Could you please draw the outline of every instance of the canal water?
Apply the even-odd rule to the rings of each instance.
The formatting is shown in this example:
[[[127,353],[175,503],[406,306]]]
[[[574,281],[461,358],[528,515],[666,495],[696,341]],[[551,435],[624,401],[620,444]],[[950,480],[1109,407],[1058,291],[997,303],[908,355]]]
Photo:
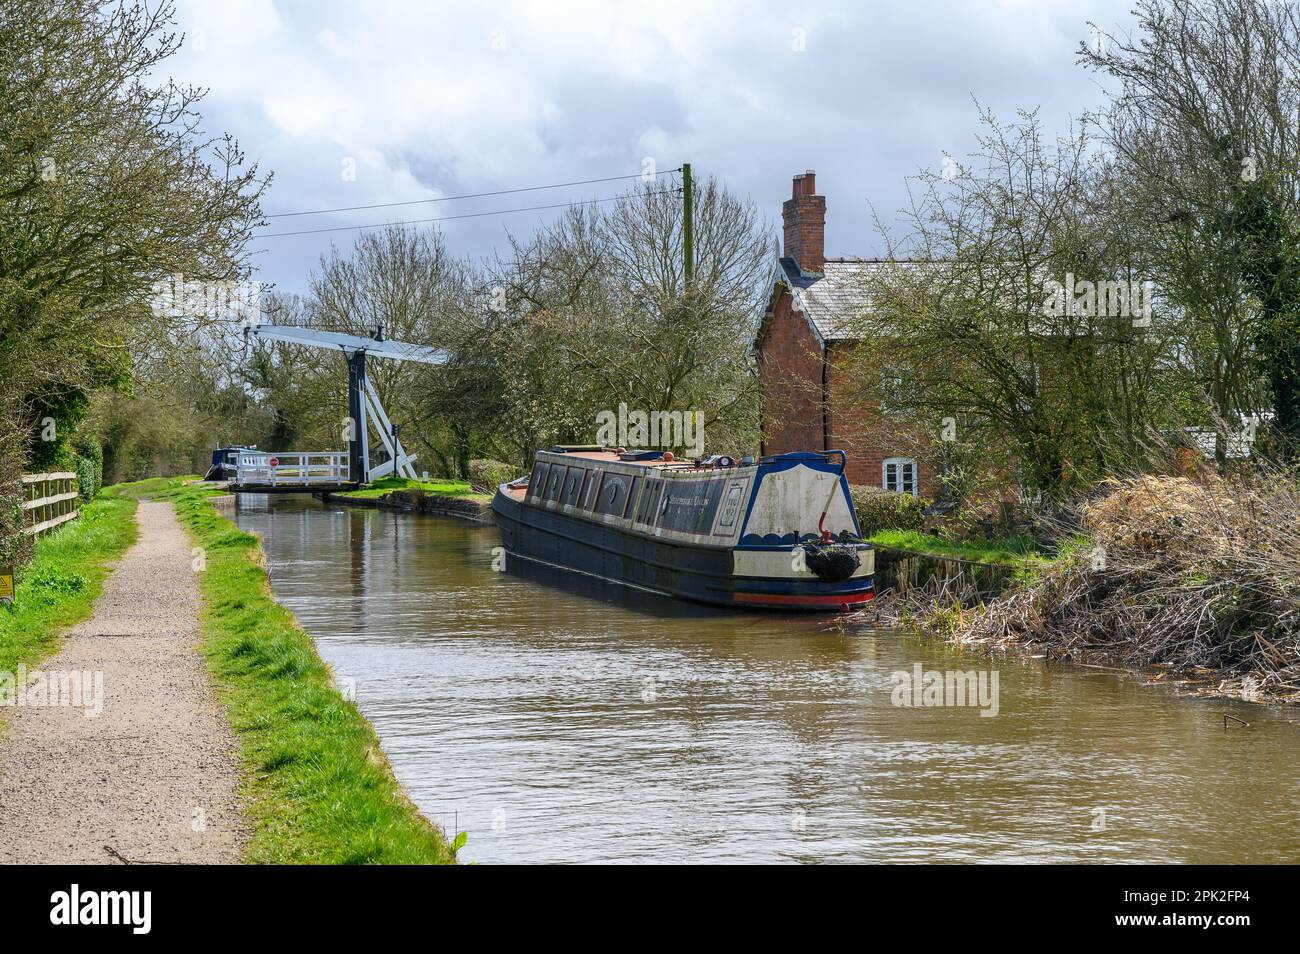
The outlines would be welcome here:
[[[1185,696],[1105,671],[1067,668],[1023,658],[988,658],[896,632],[842,632],[831,618],[758,615],[716,611],[563,575],[491,568],[498,532],[447,518],[336,508],[305,497],[243,497],[237,522],[263,538],[274,592],[299,618],[376,729],[400,781],[426,816],[469,834],[461,859],[484,862],[1298,862],[1300,852],[1300,712]],[[988,705],[901,706],[901,673],[913,674],[982,672]],[[991,675],[999,677],[994,712]]]

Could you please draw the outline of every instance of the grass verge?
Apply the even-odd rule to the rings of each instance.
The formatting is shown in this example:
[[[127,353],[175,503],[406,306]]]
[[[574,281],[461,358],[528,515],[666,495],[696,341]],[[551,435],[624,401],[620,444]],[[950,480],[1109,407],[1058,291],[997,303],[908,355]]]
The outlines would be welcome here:
[[[475,493],[468,482],[451,480],[431,481],[412,480],[388,477],[375,481],[368,488],[332,495],[347,498],[369,499],[383,497],[395,491],[421,490],[426,494],[440,496],[450,496],[476,500],[491,500],[490,495]]]
[[[258,538],[235,527],[215,510],[209,499],[220,492],[186,484],[180,478],[122,485],[106,490],[109,495],[170,501],[194,543],[203,548],[207,570],[199,576],[204,605],[202,650],[213,673],[243,757],[241,793],[252,831],[244,859],[249,863],[374,864],[454,863],[456,847],[412,805],[395,779],[371,725],[337,690],[309,635],[271,593]]]
[[[138,534],[134,520],[135,500],[103,497],[82,505],[80,517],[37,541],[33,561],[20,574],[13,605],[0,606],[0,671],[13,672],[19,664],[33,664],[57,649],[60,631],[89,617],[112,565],[135,541]]]
[[[945,541],[933,535],[916,531],[896,530],[881,530],[871,536],[868,541],[879,546],[1000,565],[1044,564],[1048,559],[1029,538],[1015,537],[957,542]]]

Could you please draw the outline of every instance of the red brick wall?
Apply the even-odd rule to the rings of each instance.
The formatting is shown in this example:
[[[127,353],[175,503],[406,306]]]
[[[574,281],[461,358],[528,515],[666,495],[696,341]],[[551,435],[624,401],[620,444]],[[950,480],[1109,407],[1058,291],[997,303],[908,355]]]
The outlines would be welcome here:
[[[847,475],[850,483],[882,487],[884,460],[891,457],[915,457],[916,438],[913,434],[856,397],[856,389],[841,359],[843,344],[831,344],[829,383],[830,387],[829,448],[824,443],[821,399],[822,347],[803,314],[793,310],[789,291],[781,292],[759,345],[759,370],[763,407],[764,452],[769,455],[840,448],[848,455]],[[917,476],[920,495],[930,497],[935,493],[934,478],[923,463],[918,462]]]
[[[759,371],[762,396],[764,452],[770,454],[823,450],[821,398],[822,352],[821,346],[804,315],[793,310],[789,291],[783,291],[777,301],[760,344]]]
[[[881,414],[879,407],[861,400],[860,391],[844,366],[843,351],[847,344],[840,342],[831,345],[830,377],[831,409],[831,447],[845,450],[848,457],[847,476],[850,484],[881,487],[883,483],[883,461],[892,457],[916,458],[918,438],[914,431]],[[918,460],[916,470],[919,493],[922,497],[932,497],[935,490],[934,477],[923,462]]]

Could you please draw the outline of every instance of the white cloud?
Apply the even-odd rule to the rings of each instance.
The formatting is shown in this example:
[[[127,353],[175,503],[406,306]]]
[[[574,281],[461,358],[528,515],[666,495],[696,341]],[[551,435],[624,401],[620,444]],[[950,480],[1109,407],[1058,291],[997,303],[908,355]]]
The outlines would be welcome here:
[[[1094,79],[1074,65],[1074,47],[1088,35],[1086,20],[1110,24],[1127,20],[1128,0],[939,2],[874,7],[852,2],[791,6],[779,3],[583,3],[271,2],[267,0],[181,0],[178,17],[193,42],[167,66],[174,76],[212,89],[203,109],[209,128],[229,131],[277,176],[266,211],[359,205],[640,172],[642,156],[652,155],[663,170],[690,159],[702,174],[719,176],[736,192],[750,194],[775,221],[792,173],[812,167],[828,200],[828,252],[861,255],[876,250],[866,199],[887,212],[901,205],[903,176],[967,147],[976,122],[971,96],[1002,113],[1041,103],[1047,120],[1063,122],[1097,102]],[[307,270],[330,241],[349,243],[352,232],[262,242],[265,276],[288,288],[303,288]],[[505,227],[526,232],[542,215],[534,214],[446,223],[451,247],[477,257],[501,246]],[[418,206],[398,211],[415,218],[612,194],[612,184],[511,199]],[[382,211],[280,220],[271,231],[384,221],[393,216]],[[356,181],[344,181],[341,162],[356,159]]]

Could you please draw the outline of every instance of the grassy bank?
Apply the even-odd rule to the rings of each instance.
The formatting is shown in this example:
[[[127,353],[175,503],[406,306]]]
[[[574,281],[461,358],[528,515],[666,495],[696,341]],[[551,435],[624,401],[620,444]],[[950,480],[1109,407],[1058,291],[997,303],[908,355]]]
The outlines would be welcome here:
[[[879,546],[938,556],[946,556],[983,563],[1011,566],[1026,564],[1043,564],[1047,558],[1032,540],[1026,537],[1010,537],[987,540],[976,540],[957,542],[946,541],[931,534],[916,531],[891,529],[878,531],[869,537],[870,542]]]
[[[134,521],[135,501],[109,497],[84,504],[80,517],[37,541],[33,562],[21,572],[13,606],[0,606],[0,671],[13,672],[19,664],[34,664],[57,649],[60,631],[89,617],[111,567],[134,542],[138,532]]]
[[[209,498],[217,492],[171,479],[120,485],[105,492],[113,496],[170,500],[193,542],[204,549],[206,569],[199,578],[205,608],[203,652],[213,673],[244,760],[241,791],[252,830],[245,860],[251,863],[452,863],[456,853],[441,831],[420,815],[397,784],[372,727],[334,686],[329,670],[294,616],[272,598],[258,538],[237,529],[214,509]]]
[[[332,495],[345,498],[366,499],[382,498],[396,491],[420,491],[428,495],[458,497],[479,501],[491,499],[489,495],[475,493],[468,482],[449,480],[409,480],[401,478],[382,478],[363,489]]]

